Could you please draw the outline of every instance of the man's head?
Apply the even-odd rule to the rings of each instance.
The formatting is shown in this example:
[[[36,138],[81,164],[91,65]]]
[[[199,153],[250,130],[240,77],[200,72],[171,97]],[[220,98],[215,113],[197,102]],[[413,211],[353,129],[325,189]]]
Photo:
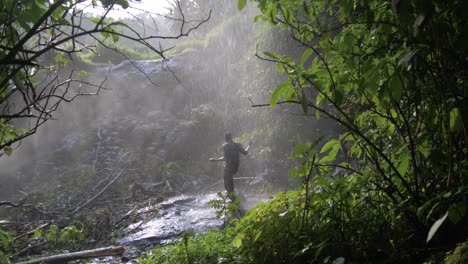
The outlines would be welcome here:
[[[225,136],[225,141],[232,141],[232,137],[231,133],[226,133]]]

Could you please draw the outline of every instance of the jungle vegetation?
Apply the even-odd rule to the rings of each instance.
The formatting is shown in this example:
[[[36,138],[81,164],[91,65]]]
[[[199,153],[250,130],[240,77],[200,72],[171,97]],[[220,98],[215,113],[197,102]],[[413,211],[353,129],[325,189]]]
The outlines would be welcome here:
[[[224,229],[214,229],[204,234],[184,233],[179,242],[149,250],[138,260],[143,263],[464,263],[468,233],[467,201],[468,189],[468,79],[468,20],[463,12],[468,9],[467,1],[367,0],[238,0],[226,5],[220,20],[230,17],[227,23],[261,26],[262,47],[236,46],[251,52],[259,63],[268,65],[268,71],[276,70],[275,80],[254,80],[246,91],[235,91],[245,100],[250,90],[270,85],[272,91],[267,104],[252,102],[252,108],[270,108],[275,112],[280,107],[295,107],[300,109],[307,122],[327,121],[334,124],[334,132],[316,137],[293,122],[265,115],[271,124],[263,129],[246,127],[241,140],[251,136],[266,143],[254,151],[262,153],[271,142],[285,140],[286,133],[272,133],[285,130],[298,141],[289,157],[296,165],[289,168],[289,177],[300,183],[292,190],[278,192],[267,202],[258,205],[241,218],[232,220]],[[0,62],[2,68],[0,100],[2,108],[0,145],[5,154],[10,154],[12,143],[32,134],[43,121],[48,120],[50,110],[30,101],[35,95],[37,81],[31,73],[32,69],[50,63],[35,60],[51,48],[39,39],[31,41],[31,49],[22,38],[31,39],[30,30],[53,29],[45,34],[59,50],[61,43],[73,43],[65,53],[78,53],[86,64],[87,56],[68,33],[52,33],[57,26],[74,25],[73,16],[63,15],[76,1],[56,1],[54,5],[47,1],[24,1],[24,10],[54,6],[67,8],[30,27],[39,17],[25,16],[29,21],[11,20],[11,16],[1,15],[2,27]],[[76,246],[84,239],[81,223],[58,230],[55,226],[36,236],[55,241],[57,247],[69,244]],[[164,171],[166,177],[182,176],[186,163],[169,163],[150,156],[132,154],[130,161],[139,166],[143,164],[161,164],[157,168],[143,167],[147,170]],[[125,23],[102,19],[90,31],[116,42],[125,37],[113,27],[128,28]],[[219,117],[200,91],[199,106],[192,111],[200,123],[200,139],[204,127],[213,126],[210,121]],[[2,241],[1,261],[11,257],[12,234],[0,230]],[[8,103],[12,93],[20,93],[26,101],[25,107],[15,110]],[[25,117],[37,120],[31,129],[19,129],[11,119]],[[234,11],[248,12],[250,6],[258,12],[253,21],[238,21]],[[65,66],[66,56],[54,55],[53,68]],[[140,38],[141,43],[163,59],[166,54]],[[3,3],[2,10],[23,11],[10,0]],[[207,34],[214,41],[220,41],[216,34],[225,24],[220,23]],[[199,40],[185,43],[188,47],[210,46],[210,41]],[[128,1],[102,1],[105,6],[116,4],[125,6]],[[94,168],[83,166],[78,171],[90,173]],[[220,210],[225,210],[222,204],[214,202],[213,206]],[[254,70],[235,68],[237,74]],[[262,157],[265,161],[274,160],[271,154]],[[110,45],[102,39],[98,38],[104,48]],[[268,38],[270,32],[277,33],[276,38]],[[102,211],[100,215],[112,215],[110,211]],[[87,222],[97,221],[105,218],[93,218]],[[42,91],[55,91],[53,86]],[[257,39],[245,39],[249,44]]]

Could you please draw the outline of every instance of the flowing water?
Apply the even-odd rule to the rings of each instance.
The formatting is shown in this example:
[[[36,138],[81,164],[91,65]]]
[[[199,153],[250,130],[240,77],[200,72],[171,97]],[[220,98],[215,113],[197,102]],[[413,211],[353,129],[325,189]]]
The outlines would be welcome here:
[[[172,241],[184,231],[192,230],[196,232],[205,232],[214,227],[221,228],[225,220],[217,219],[215,210],[207,204],[211,200],[216,199],[216,193],[211,193],[199,196],[182,195],[170,198],[169,200],[162,202],[156,218],[150,220],[145,222],[141,221],[133,224],[127,228],[127,232],[132,232],[125,235],[119,242],[123,245],[142,248],[152,245],[165,244]],[[140,209],[140,211],[154,210],[150,207]]]
[[[126,251],[122,257],[105,257],[91,260],[89,263],[97,264],[100,263],[119,263],[126,262],[137,263],[137,258],[142,251],[151,247],[160,246],[168,244],[177,241],[182,233],[186,231],[193,231],[196,233],[203,233],[212,228],[222,228],[227,220],[225,217],[217,218],[216,211],[207,203],[211,200],[218,199],[217,193],[210,193],[201,195],[179,195],[162,202],[156,206],[150,206],[139,209],[137,213],[146,213],[157,210],[157,213],[155,217],[139,221],[128,226],[125,230],[124,236],[118,240],[118,244],[126,246]],[[250,208],[254,206],[258,203],[269,199],[265,196],[260,196],[254,195],[245,197],[244,203],[246,208]]]

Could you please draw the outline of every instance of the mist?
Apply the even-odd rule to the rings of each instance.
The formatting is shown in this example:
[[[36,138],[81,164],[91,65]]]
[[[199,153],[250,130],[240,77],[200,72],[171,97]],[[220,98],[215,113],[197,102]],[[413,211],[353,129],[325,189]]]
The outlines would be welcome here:
[[[125,150],[138,154],[156,156],[167,162],[174,161],[180,162],[187,171],[183,181],[204,183],[221,178],[222,169],[205,162],[211,156],[219,155],[225,132],[229,131],[245,145],[249,139],[254,141],[252,153],[242,161],[241,173],[253,177],[261,175],[269,182],[280,182],[287,186],[287,168],[291,165],[287,159],[301,135],[305,137],[310,134],[301,131],[314,131],[312,140],[328,133],[327,128],[300,114],[302,109],[293,107],[282,107],[272,110],[268,107],[251,108],[252,102],[260,104],[269,102],[270,91],[283,80],[274,70],[274,64],[260,60],[255,56],[256,52],[271,50],[273,41],[285,41],[286,32],[269,29],[257,23],[252,25],[253,18],[258,14],[254,7],[242,12],[227,7],[219,13],[216,6],[211,8],[214,15],[201,32],[196,32],[181,43],[196,43],[195,46],[169,57],[168,63],[161,64],[161,60],[139,61],[130,62],[125,60],[115,65],[98,66],[90,70],[88,79],[99,83],[106,76],[105,89],[99,96],[81,98],[69,104],[63,105],[55,115],[56,120],[47,123],[33,136],[24,140],[11,157],[2,157],[0,163],[3,168],[1,180],[12,178],[16,185],[1,184],[8,190],[2,191],[2,196],[15,194],[13,190],[17,188],[24,189],[23,183],[36,178],[43,183],[54,177],[52,172],[65,164],[76,163],[91,164],[99,139],[107,146],[117,148],[119,153]],[[63,164],[58,163],[57,157]],[[259,134],[266,133],[266,137]],[[131,175],[128,180],[133,181]]]

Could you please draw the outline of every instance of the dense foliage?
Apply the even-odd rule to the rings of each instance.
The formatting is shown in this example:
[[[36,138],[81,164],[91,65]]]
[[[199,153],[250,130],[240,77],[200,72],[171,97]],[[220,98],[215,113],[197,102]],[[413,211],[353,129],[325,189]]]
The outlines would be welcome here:
[[[466,17],[459,11],[467,7],[464,1],[456,1],[449,4],[444,1],[421,2],[401,1],[397,3],[376,1],[313,2],[297,1],[259,1],[260,8],[269,22],[283,24],[291,29],[294,39],[307,48],[297,63],[290,57],[267,53],[290,78],[275,90],[270,101],[273,107],[281,98],[301,104],[306,114],[311,108],[319,119],[321,115],[339,122],[347,131],[338,138],[327,142],[318,153],[309,150],[303,157],[306,161],[302,171],[297,171],[298,175],[305,178],[307,188],[310,178],[328,176],[333,179],[333,185],[342,181],[353,191],[344,193],[351,204],[344,208],[354,208],[354,199],[366,196],[368,211],[374,211],[381,215],[368,223],[376,227],[389,226],[383,232],[390,234],[386,242],[390,246],[395,239],[407,240],[409,244],[404,247],[412,252],[431,240],[443,220],[448,216],[452,224],[458,224],[465,221],[467,185],[467,163],[466,90],[466,48],[463,44],[466,40]],[[458,236],[450,239],[452,243],[458,239],[466,239],[466,230],[461,226],[457,228]],[[337,172],[330,169],[338,166],[350,172]],[[340,149],[343,156],[336,156]],[[438,222],[428,229],[440,217]]]

